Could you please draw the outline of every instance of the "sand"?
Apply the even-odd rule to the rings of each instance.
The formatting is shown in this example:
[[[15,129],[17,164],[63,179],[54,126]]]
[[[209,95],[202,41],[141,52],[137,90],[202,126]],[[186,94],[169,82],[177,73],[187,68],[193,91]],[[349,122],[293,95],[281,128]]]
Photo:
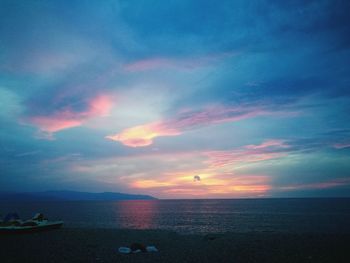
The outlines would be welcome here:
[[[39,233],[0,236],[0,263],[21,262],[29,263],[70,262],[171,262],[199,262],[203,263],[210,262],[243,262],[247,263],[252,262],[277,262],[281,263],[290,262],[333,262],[350,262],[350,234],[299,234],[277,233],[234,233],[203,235],[181,235],[173,232],[154,230],[77,229],[65,228],[62,229]],[[118,247],[129,245],[134,242],[140,242],[146,245],[154,245],[159,249],[159,253],[143,253],[126,255],[118,253]]]

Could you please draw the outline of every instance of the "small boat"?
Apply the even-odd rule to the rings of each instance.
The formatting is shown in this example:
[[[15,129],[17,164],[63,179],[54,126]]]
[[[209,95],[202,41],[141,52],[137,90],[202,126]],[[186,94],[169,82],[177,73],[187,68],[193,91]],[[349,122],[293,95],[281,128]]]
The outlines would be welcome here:
[[[45,231],[55,229],[61,228],[64,222],[62,221],[49,221],[45,219],[44,218],[42,214],[38,213],[33,219],[23,222],[22,221],[18,219],[5,221],[4,222],[0,222],[0,234],[24,233],[29,233]]]
[[[30,233],[44,231],[61,228],[63,224],[63,221],[50,221],[52,222],[47,221],[43,221],[41,222],[37,222],[37,224],[35,225],[25,226],[27,225],[21,226],[23,225],[15,226],[0,226],[0,234],[22,233]]]

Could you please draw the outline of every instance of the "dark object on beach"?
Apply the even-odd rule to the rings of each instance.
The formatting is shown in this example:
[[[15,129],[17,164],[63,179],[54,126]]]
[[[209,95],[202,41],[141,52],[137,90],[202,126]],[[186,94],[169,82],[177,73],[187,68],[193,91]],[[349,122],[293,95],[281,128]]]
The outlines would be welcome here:
[[[137,252],[135,251],[140,250],[142,252],[147,252],[146,247],[146,246],[140,243],[132,243],[130,246],[130,248],[132,252]]]
[[[119,247],[118,252],[122,254],[138,253],[141,252],[149,252],[151,253],[158,252],[158,249],[153,245],[146,246],[142,244],[138,243],[132,243],[130,247]]]
[[[204,236],[203,239],[206,240],[212,241],[219,238],[221,236],[213,234],[212,234],[208,234]]]

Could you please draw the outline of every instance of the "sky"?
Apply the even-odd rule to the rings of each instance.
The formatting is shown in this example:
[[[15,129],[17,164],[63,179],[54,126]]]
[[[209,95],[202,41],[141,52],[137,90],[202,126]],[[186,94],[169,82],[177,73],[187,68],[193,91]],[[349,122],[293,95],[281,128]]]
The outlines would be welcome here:
[[[68,190],[102,192],[108,191],[151,195],[158,198],[241,198],[274,197],[350,197],[350,34],[349,1],[238,1],[151,0],[59,1],[14,1],[0,0],[0,191],[27,191]]]

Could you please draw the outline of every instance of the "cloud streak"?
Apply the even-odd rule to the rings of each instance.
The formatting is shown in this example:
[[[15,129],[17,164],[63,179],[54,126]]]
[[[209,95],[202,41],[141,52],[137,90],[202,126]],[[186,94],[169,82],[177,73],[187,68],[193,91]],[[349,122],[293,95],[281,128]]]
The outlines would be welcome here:
[[[268,140],[258,145],[247,145],[243,147],[234,150],[222,151],[208,151],[203,153],[210,159],[207,162],[211,168],[218,168],[229,165],[241,165],[246,163],[257,162],[265,161],[279,158],[287,156],[287,149],[291,147],[283,140]]]
[[[295,184],[282,187],[278,188],[281,190],[286,191],[312,189],[326,189],[339,187],[344,186],[349,186],[350,184],[350,178],[337,178],[332,180],[321,182],[310,183],[304,184]]]
[[[108,139],[120,142],[126,146],[135,147],[142,147],[151,145],[155,138],[163,136],[174,136],[179,135],[186,131],[198,128],[204,126],[213,125],[228,122],[233,122],[265,115],[273,115],[274,113],[259,107],[232,107],[214,106],[200,111],[187,111],[177,115],[176,117],[171,119],[142,125],[126,129],[121,132],[114,135],[105,136]]]
[[[337,143],[332,146],[336,149],[340,149],[349,148],[350,147],[350,143]]]
[[[48,138],[52,138],[53,134],[59,131],[75,127],[80,126],[89,119],[97,117],[104,117],[108,115],[113,105],[113,101],[109,96],[105,95],[99,95],[88,101],[87,105],[87,109],[83,111],[77,111],[68,106],[61,110],[57,111],[52,114],[48,115],[38,115],[29,117],[28,120],[29,123],[38,127],[43,134]]]
[[[155,57],[147,58],[139,60],[129,63],[124,66],[124,70],[128,72],[139,72],[160,69],[168,68],[173,69],[191,70],[202,67],[210,66],[223,60],[231,57],[237,54],[233,52],[227,52],[225,53],[221,53],[202,56],[195,58],[187,58]]]

